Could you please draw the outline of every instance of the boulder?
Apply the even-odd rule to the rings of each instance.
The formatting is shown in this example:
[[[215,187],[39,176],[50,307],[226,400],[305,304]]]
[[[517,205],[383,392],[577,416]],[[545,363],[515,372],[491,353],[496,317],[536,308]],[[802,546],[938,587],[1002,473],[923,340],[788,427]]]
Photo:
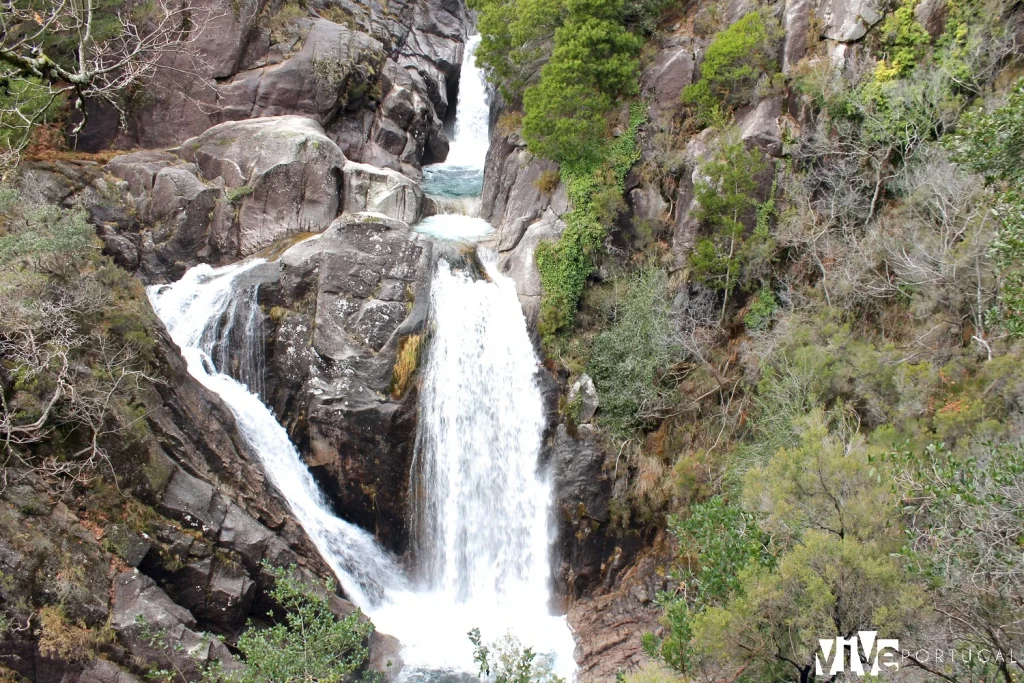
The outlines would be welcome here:
[[[381,541],[397,553],[406,550],[408,536],[407,481],[415,438],[415,382],[397,386],[394,369],[400,348],[418,339],[426,320],[433,261],[432,241],[411,230],[406,223],[371,213],[357,213],[340,216],[322,236],[295,245],[277,260],[278,276],[262,285],[260,298],[279,310],[271,335],[274,341],[268,355],[267,400],[302,450],[310,469],[342,517],[378,534]]]
[[[817,17],[823,22],[823,36],[831,40],[847,43],[856,41],[862,38],[870,28],[880,21],[883,15],[878,0],[819,0],[815,11]]]
[[[343,210],[347,213],[374,212],[411,225],[417,222],[423,215],[423,193],[418,184],[397,171],[349,161],[343,169],[343,195],[344,199]]]
[[[612,491],[611,480],[604,468],[605,455],[594,439],[595,433],[592,427],[580,427],[575,435],[570,435],[566,426],[560,423],[555,433],[551,454],[555,499],[555,513],[558,524],[558,537],[555,575],[566,595],[573,598],[594,587],[601,579],[602,565],[612,547],[608,532]]]
[[[782,96],[766,98],[758,102],[753,108],[739,116],[737,124],[739,128],[741,139],[746,142],[748,147],[756,147],[769,156],[781,157],[783,145],[782,140],[782,132],[778,122],[782,112]]]
[[[153,662],[182,673],[188,679],[199,675],[201,665],[217,660],[226,671],[238,670],[241,666],[218,638],[194,631],[196,620],[188,610],[176,604],[149,577],[134,571],[119,574],[114,582],[111,625],[133,656],[147,662]]]
[[[572,404],[578,399],[580,403],[580,409],[576,420],[578,424],[587,424],[592,420],[599,406],[598,395],[594,384],[590,376],[584,373],[571,386],[566,399]]]
[[[948,0],[923,0],[918,3],[914,9],[914,14],[915,18],[925,29],[933,39],[937,39],[944,32],[948,15]]]
[[[283,237],[300,232],[319,232],[325,229],[338,213],[342,173],[346,160],[342,152],[315,121],[299,116],[281,116],[220,124],[183,143],[178,152],[182,159],[195,163],[206,180],[222,179],[238,206],[238,252],[240,256],[249,255]]]

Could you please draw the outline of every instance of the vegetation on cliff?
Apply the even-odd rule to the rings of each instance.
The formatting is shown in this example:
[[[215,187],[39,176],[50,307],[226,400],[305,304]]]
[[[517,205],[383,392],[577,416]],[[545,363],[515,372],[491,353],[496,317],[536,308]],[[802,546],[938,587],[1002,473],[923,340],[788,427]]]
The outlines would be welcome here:
[[[706,41],[698,79],[682,91],[677,129],[657,133],[637,127],[644,149],[633,182],[673,188],[692,178],[693,208],[674,207],[696,231],[682,254],[671,252],[662,231],[627,227],[616,211],[589,214],[586,249],[575,249],[574,220],[589,204],[573,194],[573,163],[546,146],[531,149],[558,162],[572,202],[565,237],[537,251],[544,290],[540,329],[548,356],[574,376],[590,374],[599,396],[598,425],[618,494],[614,510],[619,524],[666,528],[676,550],[661,597],[662,630],[645,638],[645,649],[662,664],[626,680],[812,680],[820,640],[872,630],[912,648],[1000,651],[1003,659],[943,661],[912,655],[901,663],[943,680],[1017,680],[1023,671],[1008,655],[1024,648],[1021,542],[1024,538],[1021,397],[1024,195],[1024,85],[1013,65],[1018,15],[1010,4],[972,0],[948,3],[945,27],[924,29],[911,2],[892,7],[864,39],[865,48],[841,64],[827,56],[815,32],[805,58],[781,73],[779,7],[759,7],[729,23],[693,9]],[[768,97],[782,103],[780,144],[772,149],[747,138],[736,117]],[[570,277],[554,273],[549,254],[586,254]],[[599,126],[581,126],[584,141],[600,133]]]

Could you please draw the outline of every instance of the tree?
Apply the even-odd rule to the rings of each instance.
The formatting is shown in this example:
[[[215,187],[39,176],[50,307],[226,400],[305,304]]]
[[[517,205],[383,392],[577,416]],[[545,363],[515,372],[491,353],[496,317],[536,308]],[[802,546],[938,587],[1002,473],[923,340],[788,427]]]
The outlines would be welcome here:
[[[1020,618],[1024,597],[1024,565],[1020,561],[1024,532],[1024,444],[1013,442],[1001,445],[977,444],[957,452],[932,444],[922,452],[896,451],[887,456],[897,469],[896,481],[909,517],[909,555],[923,575],[935,585],[936,606],[946,648],[984,648],[1007,655],[1024,649],[1024,623]],[[1014,664],[1009,656],[985,664],[952,660],[945,671],[975,680],[992,680],[999,678],[1009,683],[1020,677],[1023,663]]]
[[[840,420],[830,428],[824,413],[816,408],[798,425],[800,445],[780,450],[767,464],[752,468],[743,479],[743,509],[754,516],[762,532],[770,535],[778,554],[774,563],[748,562],[731,585],[728,599],[699,613],[692,622],[693,654],[699,666],[733,675],[742,670],[757,680],[814,680],[814,659],[821,638],[854,636],[859,630],[877,630],[889,637],[899,637],[920,619],[922,609],[919,590],[893,556],[900,543],[896,498],[882,465],[872,461],[854,426]]]
[[[1024,183],[1024,78],[1009,93],[1004,104],[988,111],[982,109],[966,113],[962,118],[960,130],[949,138],[948,145],[953,151],[953,159],[967,168],[982,175],[994,194],[994,213],[999,224],[998,234],[993,244],[993,253],[1000,282],[998,309],[991,311],[990,318],[1002,324],[1011,336],[1024,337],[1024,265],[1024,196],[1021,188]]]
[[[608,126],[606,119],[617,97],[635,92],[637,88],[638,55],[642,42],[616,19],[622,12],[622,0],[571,0],[567,3],[568,19],[554,34],[554,49],[548,62],[541,71],[540,81],[525,91],[523,134],[532,152],[563,164],[583,164],[594,161]]]
[[[110,453],[113,446],[123,447],[143,417],[135,406],[135,392],[141,384],[158,381],[147,372],[146,354],[152,343],[144,327],[138,284],[103,258],[93,246],[93,232],[82,211],[69,211],[53,206],[31,206],[23,202],[17,193],[0,187],[0,310],[5,311],[0,321],[0,455],[5,481],[11,466],[18,465],[51,476],[68,486],[90,479],[101,464],[113,469]]]
[[[759,203],[757,198],[758,178],[769,166],[758,150],[748,150],[742,140],[734,132],[726,135],[699,168],[700,179],[695,185],[695,197],[699,205],[696,216],[708,234],[700,239],[690,257],[690,263],[696,280],[723,292],[722,315],[752,252],[747,249],[755,243],[745,237],[746,229],[745,222],[750,222],[755,215]],[[764,231],[751,237],[760,240],[768,238],[766,225]]]
[[[485,644],[478,628],[474,628],[467,634],[474,647],[474,661],[479,665],[479,675],[489,683],[564,683],[564,679],[554,675],[542,663],[536,661],[537,655],[530,647],[524,647],[510,632],[494,643]]]
[[[85,125],[88,100],[103,100],[124,114],[124,97],[140,86],[172,56],[190,55],[190,44],[198,27],[212,18],[209,14],[192,7],[187,0],[151,0],[137,4],[105,3],[100,0],[0,0],[0,118],[9,129],[1,137],[0,160],[8,165],[15,161],[28,143],[32,129],[53,117],[53,108],[67,101],[81,116],[73,132],[77,133]]]

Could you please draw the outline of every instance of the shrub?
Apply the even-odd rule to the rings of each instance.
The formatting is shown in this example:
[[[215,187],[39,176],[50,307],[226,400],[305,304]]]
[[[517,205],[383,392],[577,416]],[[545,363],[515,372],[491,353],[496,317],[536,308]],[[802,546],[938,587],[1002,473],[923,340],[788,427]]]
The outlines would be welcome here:
[[[497,120],[496,127],[500,135],[507,137],[521,131],[523,120],[523,113],[515,111],[503,111]]]
[[[599,422],[620,432],[651,425],[678,398],[672,369],[685,356],[673,316],[671,298],[668,292],[668,278],[663,270],[647,269],[635,273],[627,280],[616,283],[616,296],[611,327],[595,338],[588,368],[599,394],[600,406]]]
[[[266,681],[333,681],[342,680],[362,668],[368,657],[366,642],[374,627],[358,610],[343,619],[337,618],[331,610],[327,597],[295,577],[295,566],[285,569],[264,564],[264,568],[273,576],[275,583],[270,596],[285,612],[285,621],[266,628],[250,627],[239,637],[237,646],[244,658],[248,668],[232,679],[241,683],[262,683]]]
[[[474,661],[479,665],[479,675],[489,683],[564,683],[564,679],[554,675],[543,664],[536,661],[536,653],[529,647],[524,648],[520,642],[510,633],[494,643],[484,644],[479,629],[474,628],[467,634],[474,647]]]
[[[1009,93],[1004,104],[988,112],[980,110],[962,116],[960,130],[946,142],[954,152],[953,159],[967,168],[982,175],[995,195],[995,213],[999,227],[992,249],[1000,284],[997,308],[989,312],[989,320],[1001,324],[1014,337],[1024,336],[1024,234],[1024,192],[1020,189],[1024,183],[1024,78]]]
[[[757,177],[769,167],[762,154],[756,150],[748,150],[742,140],[735,134],[728,134],[719,144],[712,156],[700,165],[700,179],[695,186],[695,197],[699,204],[696,216],[708,234],[699,240],[690,258],[690,265],[695,279],[723,293],[723,315],[731,293],[740,281],[740,277],[753,252],[749,247],[759,240],[769,239],[766,224],[750,238],[745,237],[745,223],[755,219],[759,203],[756,197]]]
[[[743,319],[745,327],[749,330],[764,330],[768,328],[778,307],[778,301],[770,288],[762,287],[752,299],[750,303],[746,314]]]
[[[594,155],[599,161],[585,165],[570,164],[562,166],[561,175],[573,209],[562,217],[567,227],[556,243],[541,242],[535,253],[543,291],[538,326],[543,342],[549,344],[558,332],[571,327],[579,300],[587,279],[593,270],[592,256],[601,248],[606,233],[594,201],[596,195],[612,192],[622,196],[625,176],[639,157],[637,134],[645,118],[645,108],[641,103],[631,105],[629,129],[622,136],[599,145]]]
[[[748,100],[762,75],[772,75],[778,71],[777,50],[783,32],[777,20],[766,12],[757,11],[749,13],[725,30],[717,34],[707,49],[701,67],[701,80],[683,89],[682,101],[692,109],[700,122],[706,125],[713,125],[721,118],[723,110]]]
[[[542,172],[535,184],[539,191],[546,194],[550,194],[556,190],[561,181],[560,174],[557,170],[547,170]]]

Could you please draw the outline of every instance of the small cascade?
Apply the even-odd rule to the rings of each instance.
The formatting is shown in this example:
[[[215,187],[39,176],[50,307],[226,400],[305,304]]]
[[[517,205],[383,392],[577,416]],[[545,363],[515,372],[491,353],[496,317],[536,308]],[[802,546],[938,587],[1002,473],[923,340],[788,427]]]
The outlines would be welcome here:
[[[258,285],[237,288],[237,294],[232,297],[223,314],[209,323],[203,332],[202,347],[210,349],[209,354],[214,363],[214,368],[217,372],[231,376],[243,384],[248,390],[261,398],[265,397],[265,335],[263,327],[263,314],[257,301]]]
[[[393,558],[380,548],[368,532],[335,517],[284,429],[259,397],[244,384],[221,369],[237,368],[243,375],[262,372],[262,319],[256,299],[256,286],[238,285],[244,274],[263,263],[261,258],[216,269],[204,264],[191,268],[176,284],[151,286],[146,292],[155,310],[180,348],[191,375],[221,398],[233,413],[242,436],[260,460],[264,470],[335,574],[349,597],[365,610],[379,604],[388,590],[401,590],[406,583]],[[260,357],[259,362],[248,361],[237,365],[224,361],[232,356],[225,349],[233,344],[235,330],[240,332],[245,351],[240,357]],[[262,386],[262,379],[249,378],[250,386]]]

